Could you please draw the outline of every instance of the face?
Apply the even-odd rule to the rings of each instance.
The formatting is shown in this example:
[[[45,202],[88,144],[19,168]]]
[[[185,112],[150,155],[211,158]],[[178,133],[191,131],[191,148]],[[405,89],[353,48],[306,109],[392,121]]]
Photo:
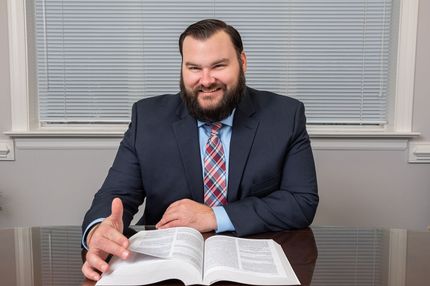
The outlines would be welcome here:
[[[209,122],[219,121],[228,116],[237,105],[242,97],[245,86],[246,57],[243,52],[239,57],[229,36],[223,30],[216,33],[206,40],[198,40],[189,36],[184,39],[183,46],[183,54],[181,76],[181,89],[183,98],[191,115],[200,121]]]

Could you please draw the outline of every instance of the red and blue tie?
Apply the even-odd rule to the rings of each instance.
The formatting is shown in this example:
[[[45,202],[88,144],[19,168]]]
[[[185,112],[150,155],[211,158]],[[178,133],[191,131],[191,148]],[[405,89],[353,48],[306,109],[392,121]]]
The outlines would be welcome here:
[[[223,147],[219,135],[219,131],[222,126],[222,123],[216,122],[208,125],[210,128],[210,134],[205,148],[204,171],[204,200],[205,204],[211,207],[215,206],[224,205],[227,203],[226,169],[226,162]]]

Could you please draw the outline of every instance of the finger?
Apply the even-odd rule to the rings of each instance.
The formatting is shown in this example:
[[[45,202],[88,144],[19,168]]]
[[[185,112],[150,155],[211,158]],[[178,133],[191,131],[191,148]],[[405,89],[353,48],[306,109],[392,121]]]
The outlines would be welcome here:
[[[86,264],[87,262],[89,267],[92,271],[97,270],[103,272],[107,271],[109,268],[108,262],[107,264],[104,260],[105,259],[100,258],[100,256],[95,253],[91,251],[89,251],[86,256]]]
[[[111,217],[113,221],[118,222],[122,222],[123,212],[123,207],[122,202],[120,198],[114,198],[112,202],[111,211]]]
[[[178,219],[179,216],[178,215],[176,212],[166,212],[163,216],[161,220],[158,222],[156,226],[157,228],[162,226],[171,221],[174,220]]]
[[[158,229],[159,228],[163,228],[164,225],[169,222],[169,221],[163,218],[154,226]]]
[[[89,264],[88,262],[85,262],[82,267],[82,272],[87,279],[98,281],[100,278],[100,274],[93,270],[93,269]]]
[[[102,222],[94,232],[91,237],[88,244],[90,248],[101,249],[103,248],[103,244],[105,243],[104,239],[107,239],[126,248],[128,247],[128,240],[122,233],[118,231],[112,223],[109,218]]]
[[[119,244],[111,240],[104,237],[94,237],[93,240],[95,240],[94,242],[95,247],[103,252],[117,256],[123,258],[121,259],[126,259],[130,256],[130,251],[123,247]]]
[[[174,227],[184,226],[184,224],[179,220],[174,220],[172,221],[171,221],[158,227],[160,229],[164,229]]]
[[[159,224],[158,227],[161,228],[165,228],[177,226],[185,226],[186,223],[184,222],[186,221],[184,217],[182,217],[179,213],[175,213],[165,217]]]
[[[128,248],[129,242],[127,238],[119,231],[116,229],[111,227],[107,227],[106,231],[103,234],[104,237],[114,242],[119,245],[120,245],[124,248]]]

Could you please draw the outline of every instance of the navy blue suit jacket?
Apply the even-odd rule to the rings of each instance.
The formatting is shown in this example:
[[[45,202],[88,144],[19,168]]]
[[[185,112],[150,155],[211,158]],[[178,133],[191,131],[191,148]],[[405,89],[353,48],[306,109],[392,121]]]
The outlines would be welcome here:
[[[246,94],[236,109],[233,122],[230,150],[228,190],[228,202],[225,209],[239,236],[262,232],[307,227],[313,220],[318,203],[317,183],[313,157],[309,139],[305,126],[304,105],[295,99],[268,92],[247,88]],[[94,219],[110,216],[112,198],[120,197],[124,205],[123,225],[128,226],[139,206],[146,200],[145,211],[139,223],[152,225],[158,222],[169,205],[178,200],[186,198],[203,203],[203,179],[196,119],[190,116],[180,96],[177,94],[160,96],[141,100],[133,105],[131,122],[124,136],[113,164],[104,183],[95,196],[92,205],[83,222],[83,231]]]

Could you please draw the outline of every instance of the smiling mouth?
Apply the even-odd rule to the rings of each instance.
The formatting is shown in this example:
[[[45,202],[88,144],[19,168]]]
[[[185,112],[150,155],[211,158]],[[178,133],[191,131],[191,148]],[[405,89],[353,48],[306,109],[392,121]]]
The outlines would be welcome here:
[[[222,89],[220,88],[214,88],[216,89],[206,90],[202,89],[198,92],[205,93],[212,93]]]

